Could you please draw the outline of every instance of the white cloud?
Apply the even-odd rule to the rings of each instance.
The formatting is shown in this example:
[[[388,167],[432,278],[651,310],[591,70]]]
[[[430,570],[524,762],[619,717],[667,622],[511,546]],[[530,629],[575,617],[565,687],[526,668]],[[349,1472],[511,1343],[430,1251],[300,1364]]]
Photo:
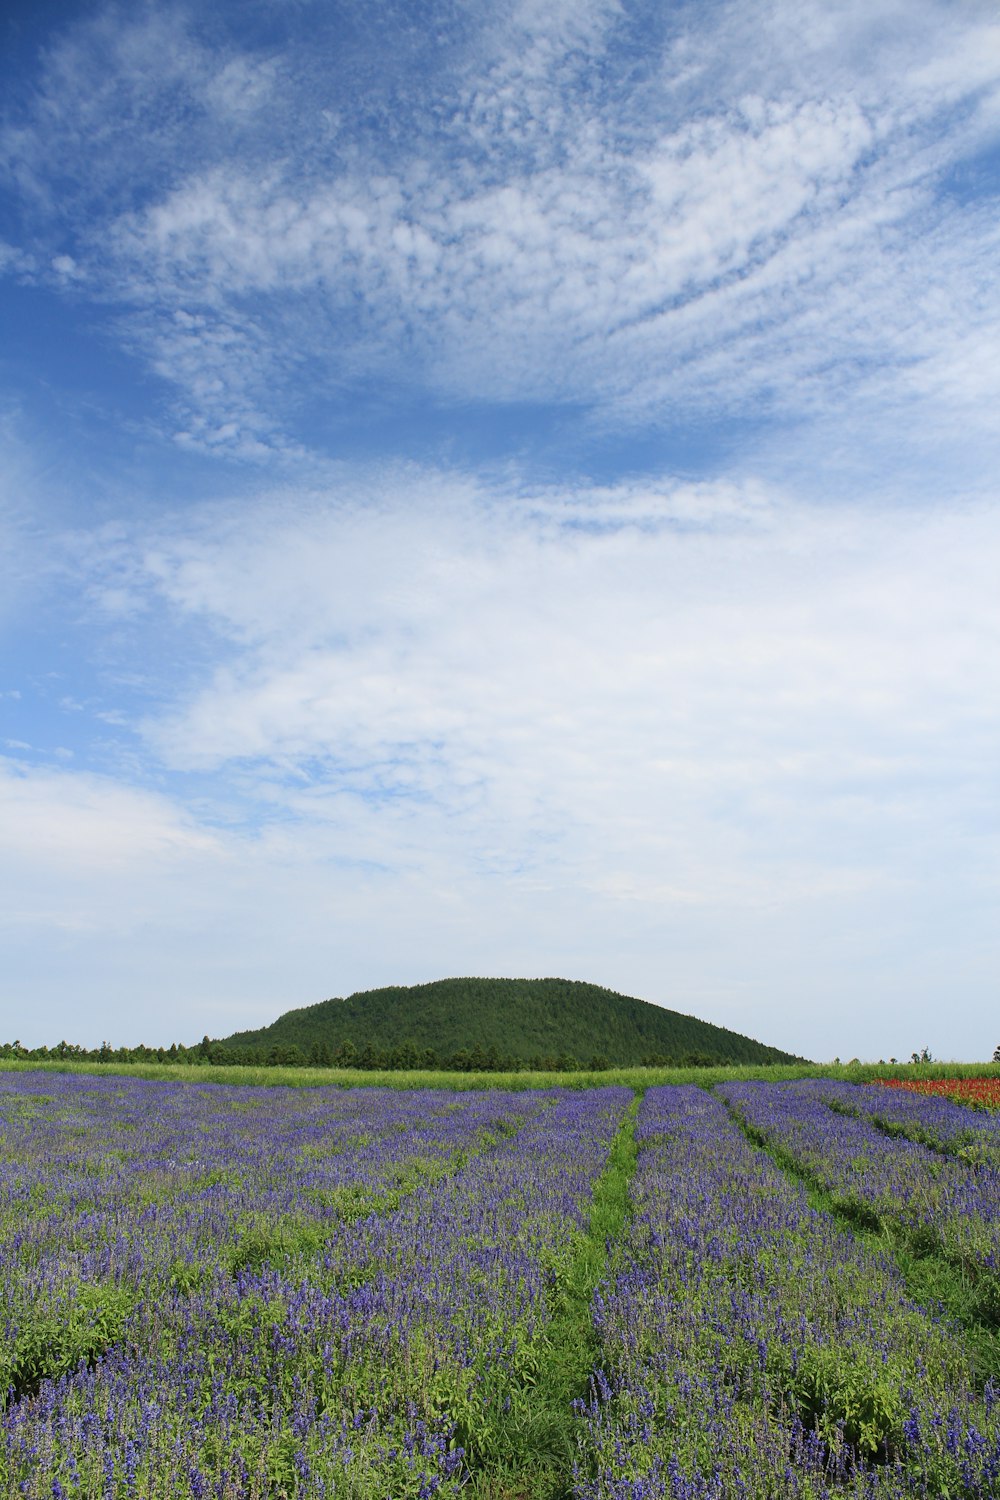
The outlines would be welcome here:
[[[242,119],[253,116],[266,107],[273,96],[279,74],[278,64],[275,59],[256,59],[240,56],[225,62],[206,84],[206,95],[220,112]]]
[[[161,710],[146,713],[144,767],[164,790],[135,790],[117,778],[67,770],[6,773],[5,908],[19,955],[12,971],[54,996],[75,963],[102,1034],[126,1027],[118,996],[151,967],[150,994],[187,996],[187,1033],[222,1031],[331,992],[452,972],[563,972],[601,980],[808,1052],[899,1051],[907,1044],[973,1051],[992,969],[1000,639],[994,575],[996,508],[910,513],[812,509],[754,485],[611,486],[584,496],[553,489],[486,491],[477,481],[412,470],[343,476],[339,491],[305,498],[274,493],[136,535],[112,560],[161,632],[165,611],[194,643]],[[970,1010],[945,1036],[933,1023],[946,966]],[[799,1013],[802,994],[827,1007],[826,1019]],[[98,598],[101,551],[86,560]]]
[[[870,144],[870,129],[852,99],[789,106],[746,101],[741,116],[723,114],[661,139],[646,153],[616,156],[606,150],[571,153],[570,164],[463,190],[416,168],[401,177],[346,177],[318,186],[303,197],[277,175],[265,180],[220,167],[187,182],[153,208],[122,222],[115,232],[127,274],[166,297],[217,310],[223,298],[299,291],[319,296],[327,317],[359,295],[366,309],[363,337],[389,337],[407,325],[418,335],[432,378],[456,386],[474,371],[482,394],[575,396],[620,383],[621,362],[636,351],[621,332],[654,314],[672,324],[671,304],[695,302],[721,279],[768,261],[807,209],[823,210],[823,195],[839,185],[844,191],[857,160]],[[215,382],[218,315],[179,310],[172,317],[185,327],[194,368]],[[205,393],[180,365],[158,367],[203,400]],[[583,362],[560,372],[570,338]],[[242,340],[227,334],[239,351],[231,366],[246,369]],[[485,350],[474,331],[492,329]],[[617,333],[619,345],[590,345]],[[725,321],[710,331],[714,339],[727,332]]]
[[[333,392],[359,374],[420,382],[443,396],[598,403],[604,422],[677,420],[679,414],[769,411],[810,417],[835,405],[850,419],[877,405],[905,424],[923,426],[938,394],[985,432],[995,393],[953,378],[970,337],[979,339],[985,367],[1000,312],[994,279],[980,275],[996,258],[992,217],[935,200],[940,173],[995,134],[997,26],[986,10],[933,4],[839,7],[835,26],[824,5],[721,6],[671,18],[598,3],[537,13],[533,4],[468,14],[462,48],[441,49],[438,66],[408,79],[406,113],[384,137],[368,135],[343,107],[360,84],[347,57],[322,79],[300,42],[274,57],[207,43],[173,11],[100,17],[51,49],[36,115],[8,128],[12,155],[45,197],[44,162],[73,151],[81,128],[101,157],[88,181],[105,198],[74,225],[80,249],[55,258],[132,308],[121,334],[178,391],[177,436],[183,446],[255,459],[300,448],[292,434],[303,389]],[[981,287],[976,310],[963,290],[971,278]],[[149,123],[139,136],[129,124],[139,110]]]
[[[0,848],[5,859],[15,861],[21,873],[32,868],[49,880],[57,871],[62,878],[98,880],[108,874],[130,876],[140,868],[219,852],[214,837],[183,817],[161,796],[117,785],[108,778],[26,766],[0,759]]]
[[[438,504],[428,506],[425,481],[390,504],[308,508],[296,515],[264,509],[194,538],[162,541],[146,555],[151,581],[178,610],[198,612],[232,643],[228,661],[177,712],[147,722],[150,742],[173,767],[212,773],[228,766],[301,815],[355,799],[397,803],[401,822],[374,818],[360,857],[390,864],[397,833],[410,860],[430,826],[450,844],[449,819],[461,819],[468,837],[454,852],[459,862],[489,858],[489,848],[554,877],[598,885],[617,862],[647,889],[687,887],[687,899],[762,902],[820,893],[828,878],[895,883],[905,871],[882,864],[872,822],[902,842],[926,787],[944,775],[957,798],[986,799],[996,723],[988,709],[999,627],[988,558],[997,540],[989,511],[918,521],[901,533],[895,516],[825,517],[731,491],[641,495],[599,496],[596,529],[565,529],[562,495],[499,506],[484,520],[474,490],[437,481]],[[416,846],[404,839],[407,825],[419,828]],[[759,834],[764,866],[751,854]]]
[[[82,279],[84,274],[73,257],[69,255],[63,254],[53,257],[51,264],[52,269],[62,281],[69,283]]]
[[[0,239],[0,276],[9,275],[16,275],[29,276],[36,270],[35,257],[14,246]]]
[[[412,156],[387,169],[362,161],[332,175],[282,165],[249,174],[232,160],[207,166],[111,229],[122,289],[157,306],[144,335],[158,372],[179,386],[195,414],[186,439],[225,448],[249,431],[258,445],[274,443],[274,424],[261,419],[265,390],[287,404],[295,361],[304,354],[347,369],[396,369],[394,348],[405,347],[421,378],[451,397],[473,388],[479,398],[604,402],[603,420],[656,420],[679,411],[813,410],[852,398],[892,409],[941,388],[983,427],[993,411],[993,391],[961,387],[945,373],[961,359],[968,321],[960,288],[997,254],[990,222],[934,208],[934,180],[948,153],[938,116],[983,86],[964,32],[933,77],[908,54],[895,78],[869,70],[861,81],[802,79],[798,91],[732,93],[681,123],[637,130],[542,69],[552,113],[530,138],[497,168],[465,162],[460,132],[443,156]],[[506,63],[476,83],[458,127],[511,140]],[[996,294],[980,282],[990,324],[1000,317]],[[923,41],[938,50],[943,37],[928,26]],[[236,311],[250,298],[256,314]],[[916,373],[900,382],[901,364]]]

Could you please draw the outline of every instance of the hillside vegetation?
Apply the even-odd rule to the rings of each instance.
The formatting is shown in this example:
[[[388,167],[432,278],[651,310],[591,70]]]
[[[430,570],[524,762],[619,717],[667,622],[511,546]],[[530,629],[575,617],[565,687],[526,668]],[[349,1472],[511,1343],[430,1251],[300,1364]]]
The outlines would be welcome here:
[[[696,1062],[702,1064],[769,1064],[795,1062],[793,1055],[724,1028],[593,984],[553,978],[535,980],[455,978],[412,987],[395,986],[360,992],[287,1012],[266,1028],[241,1032],[211,1045],[217,1061],[283,1060],[282,1052],[316,1062],[367,1067],[442,1066],[460,1068],[618,1066]]]

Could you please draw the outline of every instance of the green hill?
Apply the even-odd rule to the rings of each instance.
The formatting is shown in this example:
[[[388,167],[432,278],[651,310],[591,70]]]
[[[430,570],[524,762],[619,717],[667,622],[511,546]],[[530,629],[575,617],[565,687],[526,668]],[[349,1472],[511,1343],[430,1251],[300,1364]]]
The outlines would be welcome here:
[[[534,980],[454,978],[411,987],[394,986],[353,994],[288,1011],[266,1028],[238,1033],[214,1045],[213,1053],[250,1058],[298,1048],[307,1056],[344,1062],[357,1058],[365,1065],[455,1065],[455,1054],[468,1054],[471,1067],[499,1061],[551,1065],[553,1060],[572,1058],[585,1065],[596,1057],[618,1065],[639,1065],[646,1061],[766,1063],[796,1062],[792,1055],[721,1027],[591,984],[552,978]]]

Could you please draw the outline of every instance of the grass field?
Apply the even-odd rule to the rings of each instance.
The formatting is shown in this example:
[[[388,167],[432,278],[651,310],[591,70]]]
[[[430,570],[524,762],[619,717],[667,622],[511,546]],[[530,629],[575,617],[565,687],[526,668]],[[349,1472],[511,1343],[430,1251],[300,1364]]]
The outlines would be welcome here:
[[[642,1069],[601,1075],[332,1075],[324,1071],[15,1064],[0,1071],[0,1493],[36,1500],[327,1500],[422,1500],[435,1495],[484,1500],[864,1500],[986,1500],[1000,1491],[1000,1115],[908,1090],[864,1087],[879,1068]],[[890,1071],[924,1078],[962,1070],[926,1064]]]
[[[514,1090],[559,1087],[575,1089],[616,1086],[642,1090],[656,1085],[693,1083],[707,1088],[721,1082],[754,1080],[780,1082],[806,1078],[827,1078],[860,1083],[892,1078],[943,1079],[955,1077],[1000,1078],[1000,1064],[937,1062],[913,1064],[865,1063],[830,1064],[748,1065],[691,1068],[661,1067],[613,1068],[598,1072],[468,1072],[414,1070],[385,1072],[335,1068],[293,1067],[196,1066],[157,1064],[108,1064],[68,1061],[24,1062],[0,1058],[0,1071],[31,1070],[106,1076],[110,1074],[161,1081],[201,1082],[262,1087],[375,1087],[401,1089],[484,1090]]]

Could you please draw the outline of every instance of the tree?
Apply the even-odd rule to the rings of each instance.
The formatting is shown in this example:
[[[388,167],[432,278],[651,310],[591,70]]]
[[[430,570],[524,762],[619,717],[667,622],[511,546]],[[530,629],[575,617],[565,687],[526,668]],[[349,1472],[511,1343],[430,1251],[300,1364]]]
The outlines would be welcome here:
[[[416,1044],[412,1039],[407,1039],[395,1050],[394,1067],[399,1070],[410,1070],[417,1067],[419,1059],[419,1052]]]
[[[994,1049],[993,1060],[995,1062],[1000,1062],[1000,1044]]]
[[[306,1056],[299,1045],[294,1044],[272,1044],[264,1060],[266,1066],[298,1067],[305,1065],[307,1061]]]

